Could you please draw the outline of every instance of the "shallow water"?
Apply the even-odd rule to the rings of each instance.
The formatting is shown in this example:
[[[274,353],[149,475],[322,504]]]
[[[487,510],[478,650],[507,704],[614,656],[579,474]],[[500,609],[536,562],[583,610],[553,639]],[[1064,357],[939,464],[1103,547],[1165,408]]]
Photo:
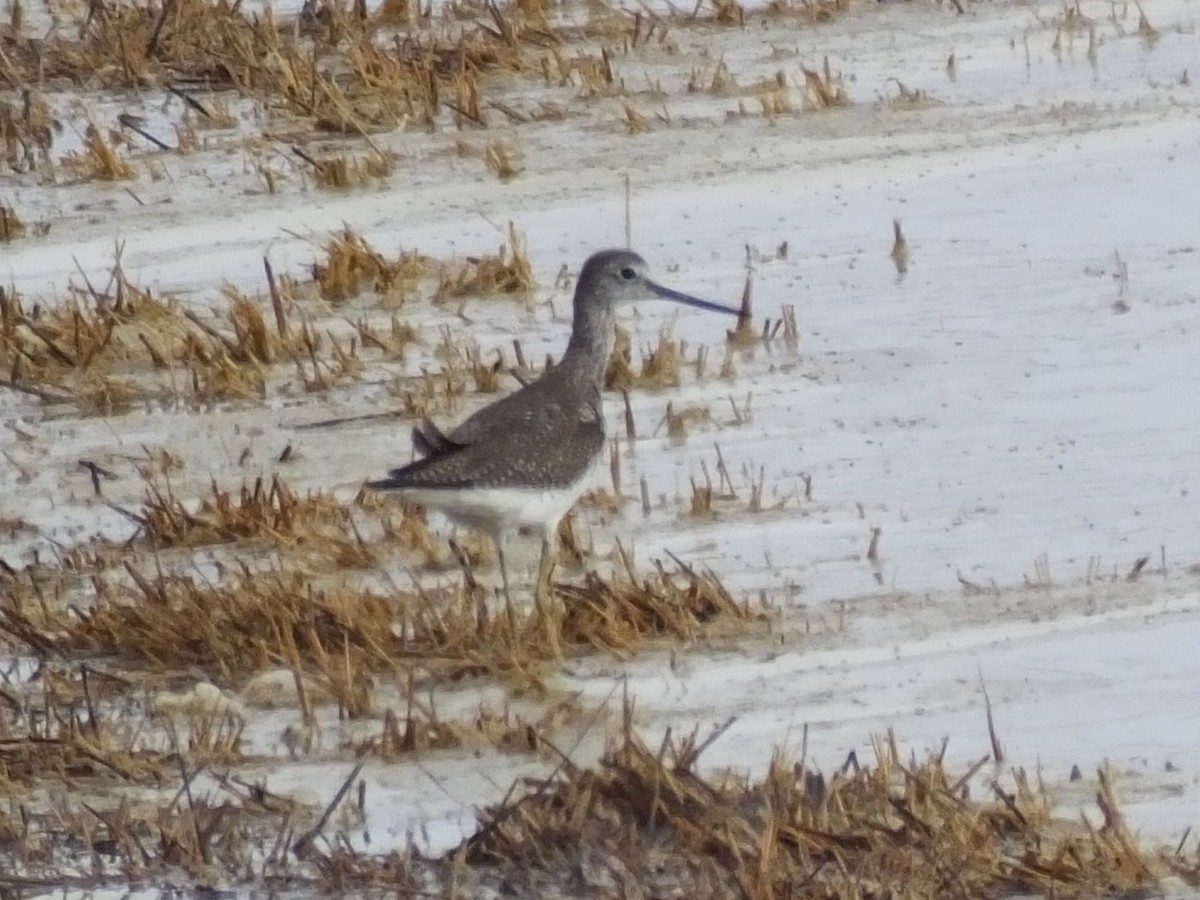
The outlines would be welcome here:
[[[807,725],[811,757],[831,767],[887,727],[918,752],[952,737],[947,758],[961,764],[988,751],[981,687],[986,685],[1010,762],[1041,770],[1068,814],[1093,810],[1091,791],[1066,782],[1071,767],[1112,766],[1130,823],[1149,841],[1173,845],[1199,817],[1200,726],[1179,699],[1196,693],[1200,535],[1196,530],[1200,238],[1184,211],[1200,208],[1195,90],[1182,73],[1197,66],[1193,14],[1188,3],[1163,1],[1147,11],[1161,35],[1153,44],[1134,34],[1137,13],[1085,2],[1099,34],[1094,64],[1083,36],[1054,53],[1056,4],[972,4],[963,16],[921,5],[863,8],[820,28],[775,23],[747,30],[677,29],[678,54],[632,53],[615,62],[629,85],[662,82],[668,114],[647,135],[625,135],[614,102],[558,91],[574,117],[517,130],[528,161],[524,176],[501,185],[476,161],[446,156],[457,134],[405,132],[382,137],[404,160],[388,188],[330,195],[291,184],[279,197],[248,196],[256,181],[228,146],[165,161],[170,180],[136,182],[137,202],[113,186],[13,184],[11,194],[25,218],[52,221],[50,235],[6,247],[0,274],[26,297],[49,296],[73,276],[68,258],[91,274],[106,270],[119,234],[127,271],[159,290],[179,291],[196,309],[219,304],[222,282],[260,291],[264,252],[279,271],[302,276],[324,234],[348,222],[386,253],[400,246],[455,257],[496,250],[509,219],[525,234],[540,286],[531,305],[472,299],[461,312],[414,303],[399,312],[419,325],[424,341],[403,360],[371,362],[360,381],[319,396],[281,388],[260,404],[197,410],[155,407],[103,418],[45,409],[26,395],[0,392],[8,466],[0,471],[0,514],[29,522],[0,552],[13,567],[98,535],[124,541],[132,525],[107,503],[136,508],[145,490],[133,461],[145,447],[168,449],[182,464],[172,483],[180,497],[281,470],[295,489],[333,489],[347,503],[363,480],[407,458],[406,429],[378,419],[302,431],[300,425],[391,410],[388,381],[432,364],[440,325],[464,329],[486,353],[519,337],[531,360],[558,351],[567,329],[568,293],[554,279],[596,247],[624,242],[622,174],[630,174],[633,243],[672,287],[732,303],[751,271],[757,317],[794,305],[802,339],[795,354],[777,343],[733,356],[734,377],[718,378],[725,323],[647,303],[622,320],[639,348],[654,345],[661,327],[712,354],[703,379],[686,369],[679,390],[631,397],[638,438],[620,437],[624,512],[587,515],[584,530],[603,557],[619,538],[645,563],[667,551],[715,571],[737,596],[764,598],[782,613],[771,637],[621,660],[572,659],[551,685],[612,712],[621,690],[637,698],[637,724],[650,736],[739,717],[704,761],[756,771]],[[367,827],[374,852],[416,842],[437,853],[473,830],[476,810],[547,764],[521,756],[436,753],[414,764],[367,764]],[[351,727],[323,712],[324,737],[309,760],[289,761],[281,736],[299,713],[288,709],[255,717],[245,739],[259,759],[247,773],[320,806],[349,768],[338,748]],[[721,57],[744,86],[784,70],[797,111],[765,122],[752,91],[687,94],[687,74]],[[799,111],[800,68],[829,56],[854,103],[828,111]],[[716,471],[718,446],[737,494],[704,519],[688,516],[692,480]],[[707,407],[710,419],[676,443],[658,428],[667,404]],[[490,688],[447,686],[438,703],[463,714],[497,698]],[[912,249],[911,271],[899,278],[888,255],[893,217],[901,220]],[[366,296],[327,314],[329,328],[361,315],[385,321],[390,314]],[[78,459],[94,460],[117,474],[98,501]],[[767,513],[747,511],[752,485],[761,477]],[[905,108],[892,78],[928,95]],[[574,749],[581,763],[600,752],[593,732]],[[650,116],[659,103],[634,87],[632,102]],[[644,477],[653,507],[643,516],[635,491]],[[621,422],[620,397],[606,398],[608,421]],[[211,579],[216,562],[199,553],[196,572]],[[866,558],[872,528],[880,529],[878,559]],[[523,547],[519,564],[528,576],[536,547]],[[285,467],[276,460],[289,443],[299,452]],[[1137,579],[1127,578],[1141,555],[1151,559]],[[404,584],[403,565],[385,573]]]

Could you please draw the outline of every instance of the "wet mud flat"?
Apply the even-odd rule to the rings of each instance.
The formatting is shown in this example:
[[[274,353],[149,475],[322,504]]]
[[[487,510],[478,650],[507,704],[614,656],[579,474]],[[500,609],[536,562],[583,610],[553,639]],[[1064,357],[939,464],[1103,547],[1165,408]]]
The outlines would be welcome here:
[[[1197,882],[1194,793],[1200,732],[1179,699],[1192,694],[1199,544],[1195,528],[1196,240],[1177,211],[1197,207],[1193,25],[1187,5],[786,3],[617,6],[602,3],[251,5],[188,3],[10,6],[0,32],[0,132],[7,170],[0,188],[0,889],[13,896],[185,891],[487,896],[1183,896]],[[516,603],[499,598],[495,552],[484,538],[361,490],[364,481],[410,459],[409,429],[425,415],[447,425],[536,376],[563,350],[575,276],[590,251],[630,242],[663,283],[746,310],[735,324],[645,304],[622,316],[603,396],[609,436],[604,466],[561,530],[552,643],[528,603],[537,548],[518,540]]]

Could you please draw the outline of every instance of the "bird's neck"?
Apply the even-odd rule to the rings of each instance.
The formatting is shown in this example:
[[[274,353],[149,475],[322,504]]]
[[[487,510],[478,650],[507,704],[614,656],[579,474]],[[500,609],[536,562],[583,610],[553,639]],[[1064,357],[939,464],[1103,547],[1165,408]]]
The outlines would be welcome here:
[[[581,309],[576,309],[572,332],[563,359],[564,364],[570,359],[572,365],[589,365],[602,375],[610,353],[615,320],[613,310],[607,306],[586,306]]]

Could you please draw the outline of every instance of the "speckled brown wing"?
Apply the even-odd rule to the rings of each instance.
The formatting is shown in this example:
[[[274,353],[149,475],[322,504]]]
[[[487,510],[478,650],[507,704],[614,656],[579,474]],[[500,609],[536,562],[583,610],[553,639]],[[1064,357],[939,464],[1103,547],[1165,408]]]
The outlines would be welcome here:
[[[455,446],[390,472],[386,479],[368,483],[368,487],[379,490],[398,490],[406,488],[562,488],[573,484],[585,473],[604,446],[605,436],[599,389],[593,388],[588,399],[572,404],[550,402],[525,410],[526,414],[510,427],[493,427],[471,444]]]
[[[565,360],[526,386],[480,409],[446,433],[448,439],[458,444],[470,444],[490,439],[495,431],[517,423],[530,424],[538,414],[557,404],[561,398],[577,393],[581,384],[587,384],[591,378],[581,379],[573,360]]]

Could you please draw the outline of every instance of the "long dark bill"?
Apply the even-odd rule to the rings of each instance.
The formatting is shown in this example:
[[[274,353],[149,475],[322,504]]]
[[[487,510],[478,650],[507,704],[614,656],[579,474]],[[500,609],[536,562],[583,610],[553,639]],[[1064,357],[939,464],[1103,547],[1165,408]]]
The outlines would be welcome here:
[[[649,279],[645,279],[646,286],[655,296],[685,305],[716,312],[721,312],[736,315],[742,313],[739,308],[716,303],[700,299],[671,289],[661,285]]]

